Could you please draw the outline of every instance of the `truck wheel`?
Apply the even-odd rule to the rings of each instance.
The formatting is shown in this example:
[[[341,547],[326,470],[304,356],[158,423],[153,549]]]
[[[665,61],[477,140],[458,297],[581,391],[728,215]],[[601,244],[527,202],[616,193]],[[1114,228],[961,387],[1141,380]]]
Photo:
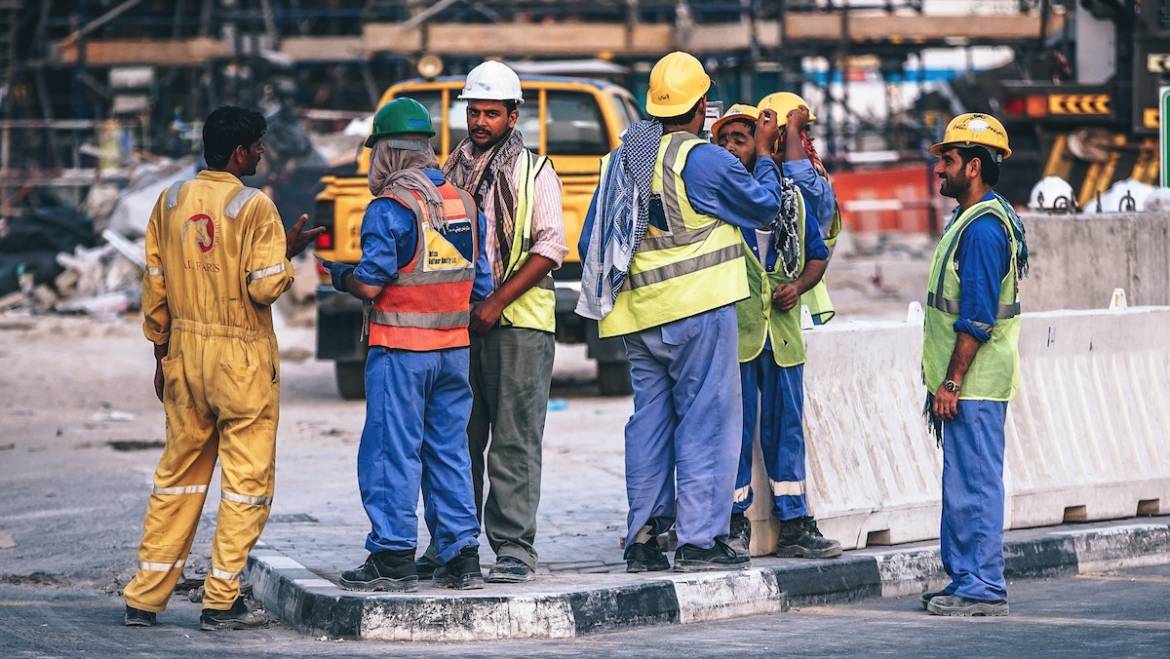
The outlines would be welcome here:
[[[622,361],[620,362],[598,362],[598,379],[600,394],[607,397],[626,396],[632,393],[630,369],[628,362]]]
[[[335,365],[335,373],[338,389],[342,398],[346,400],[360,400],[365,398],[364,375],[365,364],[361,362],[345,362],[337,361]]]

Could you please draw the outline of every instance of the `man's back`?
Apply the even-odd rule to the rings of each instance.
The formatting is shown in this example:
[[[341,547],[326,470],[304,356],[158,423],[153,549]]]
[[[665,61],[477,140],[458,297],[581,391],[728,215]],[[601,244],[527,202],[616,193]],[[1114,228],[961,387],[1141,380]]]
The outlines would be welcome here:
[[[268,306],[292,284],[292,270],[285,257],[285,234],[274,204],[261,191],[243,186],[239,179],[227,172],[205,171],[193,179],[170,187],[162,194],[152,214],[147,235],[148,285],[144,295],[147,333],[168,334],[171,320],[241,329],[247,332],[271,333],[271,313]]]

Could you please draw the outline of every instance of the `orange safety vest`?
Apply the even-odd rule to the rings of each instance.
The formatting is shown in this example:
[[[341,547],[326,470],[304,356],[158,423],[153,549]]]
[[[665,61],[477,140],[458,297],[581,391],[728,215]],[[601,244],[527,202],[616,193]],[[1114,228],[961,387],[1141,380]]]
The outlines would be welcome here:
[[[424,221],[418,194],[404,191],[382,196],[396,201],[411,209],[416,220],[418,243],[411,261],[399,269],[397,279],[386,286],[375,300],[370,314],[369,345],[415,351],[429,351],[469,346],[470,296],[475,276],[475,261],[479,251],[478,212],[470,195],[446,181],[437,188],[443,200],[443,231],[437,231]],[[446,237],[446,233],[472,231],[472,256],[467,260]]]

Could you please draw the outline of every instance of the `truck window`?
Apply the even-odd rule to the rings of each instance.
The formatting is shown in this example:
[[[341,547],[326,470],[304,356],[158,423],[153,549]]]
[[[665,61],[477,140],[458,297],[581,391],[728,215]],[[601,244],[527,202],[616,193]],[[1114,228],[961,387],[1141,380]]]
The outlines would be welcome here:
[[[521,132],[526,147],[535,150],[539,149],[539,112],[535,90],[526,90],[526,102],[520,106],[517,127]],[[457,144],[468,135],[466,112],[467,102],[453,98],[457,94],[453,93],[448,118],[449,142],[450,148],[454,149]]]
[[[413,91],[401,95],[414,99],[423,105],[427,110],[432,120],[432,125],[436,131],[436,135],[432,137],[430,141],[433,148],[437,153],[440,147],[439,136],[441,112],[442,110],[442,99],[440,91]]]
[[[601,112],[594,97],[586,92],[551,91],[547,92],[547,153],[553,155],[604,155],[610,150],[608,137]]]

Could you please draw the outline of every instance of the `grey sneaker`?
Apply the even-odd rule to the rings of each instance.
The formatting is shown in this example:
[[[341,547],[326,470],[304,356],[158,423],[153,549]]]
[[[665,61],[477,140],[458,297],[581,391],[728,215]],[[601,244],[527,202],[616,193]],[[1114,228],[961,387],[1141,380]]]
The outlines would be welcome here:
[[[524,563],[518,559],[508,556],[499,558],[488,574],[486,581],[490,583],[522,583],[532,580],[532,570]]]
[[[750,558],[751,522],[746,517],[745,513],[732,513],[730,525],[730,530],[727,543],[737,554]]]
[[[930,599],[927,605],[927,612],[933,615],[962,617],[1001,616],[1007,616],[1009,611],[1007,600],[991,601],[984,601],[972,600],[955,595],[939,595]]]
[[[228,610],[203,609],[200,618],[200,630],[205,631],[215,631],[257,629],[265,628],[273,621],[263,610],[249,610],[244,599],[240,597],[234,602],[232,607]]]

